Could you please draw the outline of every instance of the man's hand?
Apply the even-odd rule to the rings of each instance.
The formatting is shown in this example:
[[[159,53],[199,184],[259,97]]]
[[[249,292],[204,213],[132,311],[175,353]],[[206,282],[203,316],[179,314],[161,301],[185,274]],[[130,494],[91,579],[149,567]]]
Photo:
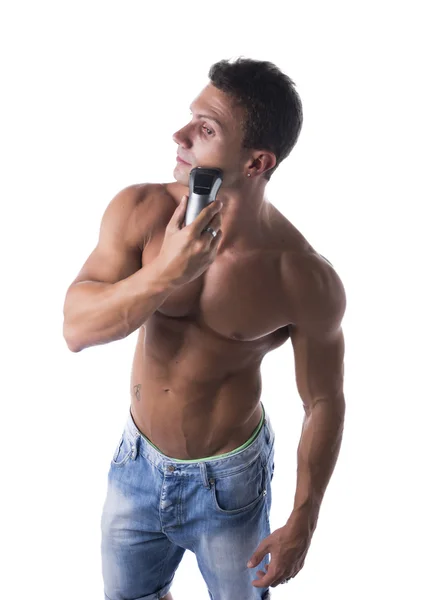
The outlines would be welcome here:
[[[207,205],[190,225],[183,227],[187,206],[188,198],[185,194],[167,225],[163,242],[155,263],[160,265],[161,274],[176,287],[186,284],[198,277],[207,269],[216,258],[219,242],[222,236],[221,226],[222,220],[221,214],[222,202],[218,200]],[[204,230],[208,225],[218,234],[214,237]]]
[[[252,556],[247,566],[252,567],[260,563],[266,554],[271,553],[271,558],[270,563],[265,565],[266,573],[260,570],[256,574],[258,578],[251,583],[255,587],[275,587],[286,580],[296,576],[304,565],[305,560],[311,541],[311,535],[307,526],[296,523],[295,525],[287,524],[283,527],[276,530],[269,536],[262,541]]]

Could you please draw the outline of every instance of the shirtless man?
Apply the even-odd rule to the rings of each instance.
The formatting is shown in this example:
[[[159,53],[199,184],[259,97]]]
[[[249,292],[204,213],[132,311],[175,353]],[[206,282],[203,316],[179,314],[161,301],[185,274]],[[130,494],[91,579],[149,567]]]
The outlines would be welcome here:
[[[131,402],[127,422],[111,461],[102,520],[102,552],[105,599],[171,600],[170,586],[186,548],[194,552],[211,597],[215,600],[252,600],[269,597],[269,589],[289,580],[301,570],[316,526],[320,505],[340,450],[345,410],[343,387],[344,340],[341,325],[346,303],[343,285],[331,264],[317,253],[298,230],[265,197],[265,187],[272,173],[295,145],[302,123],[301,103],[292,81],[271,63],[241,59],[235,62],[220,61],[209,70],[210,81],[191,105],[192,119],[174,135],[178,156],[173,183],[130,185],[115,196],[106,209],[101,224],[99,242],[68,289],[64,309],[64,337],[72,352],[124,338],[139,329],[131,379]],[[297,486],[291,514],[284,526],[271,533],[269,525],[274,458],[274,432],[260,399],[261,386],[260,365],[265,355],[290,339],[294,352],[297,388],[304,407],[303,429],[298,449]],[[216,201],[204,209],[192,224],[183,226],[190,170],[196,166],[221,168],[225,176]],[[259,85],[249,84],[258,73]]]

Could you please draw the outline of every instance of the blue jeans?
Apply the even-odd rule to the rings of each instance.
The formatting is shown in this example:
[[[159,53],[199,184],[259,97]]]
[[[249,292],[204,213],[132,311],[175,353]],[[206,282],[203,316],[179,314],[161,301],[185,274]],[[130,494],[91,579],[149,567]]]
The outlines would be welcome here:
[[[159,600],[170,590],[176,570],[186,550],[193,552],[212,600],[256,600],[270,597],[269,588],[256,588],[251,583],[256,578],[256,572],[269,563],[269,554],[254,568],[248,568],[246,564],[262,540],[270,534],[271,484],[274,471],[274,431],[266,414],[258,434],[249,446],[241,450],[203,460],[181,461],[166,456],[153,446],[135,425],[130,412],[121,438],[114,453],[109,469],[107,493],[101,519],[101,545],[104,598],[108,600]]]

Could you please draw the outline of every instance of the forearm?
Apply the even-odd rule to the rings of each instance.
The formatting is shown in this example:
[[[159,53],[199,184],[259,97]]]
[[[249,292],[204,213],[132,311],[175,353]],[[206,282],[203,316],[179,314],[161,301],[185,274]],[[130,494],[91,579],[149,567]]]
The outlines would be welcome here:
[[[69,347],[72,351],[77,352],[87,347],[98,345],[125,338],[147,321],[148,319],[174,290],[174,286],[161,275],[156,263],[152,262],[125,279],[113,284],[92,281],[80,282],[70,288],[65,300],[63,333]]]
[[[335,401],[322,400],[317,403],[309,414],[305,416],[300,440],[297,453],[297,483],[293,510],[287,522],[293,524],[299,521],[308,525],[311,534],[316,527],[319,511],[324,494],[334,469],[339,454],[343,433],[345,406],[343,397],[341,400]]]

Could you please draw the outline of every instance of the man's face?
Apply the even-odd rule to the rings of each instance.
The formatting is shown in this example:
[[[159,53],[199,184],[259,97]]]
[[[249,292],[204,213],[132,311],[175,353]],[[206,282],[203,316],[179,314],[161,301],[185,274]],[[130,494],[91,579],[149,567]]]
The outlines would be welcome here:
[[[244,114],[243,109],[234,106],[230,98],[211,84],[208,84],[192,103],[190,110],[192,116],[190,121],[173,135],[173,140],[178,144],[177,155],[189,164],[178,162],[173,174],[177,181],[185,186],[189,186],[189,173],[195,167],[221,168],[224,175],[223,187],[234,187],[244,177],[243,168],[248,155],[242,147],[243,133],[241,123]]]

